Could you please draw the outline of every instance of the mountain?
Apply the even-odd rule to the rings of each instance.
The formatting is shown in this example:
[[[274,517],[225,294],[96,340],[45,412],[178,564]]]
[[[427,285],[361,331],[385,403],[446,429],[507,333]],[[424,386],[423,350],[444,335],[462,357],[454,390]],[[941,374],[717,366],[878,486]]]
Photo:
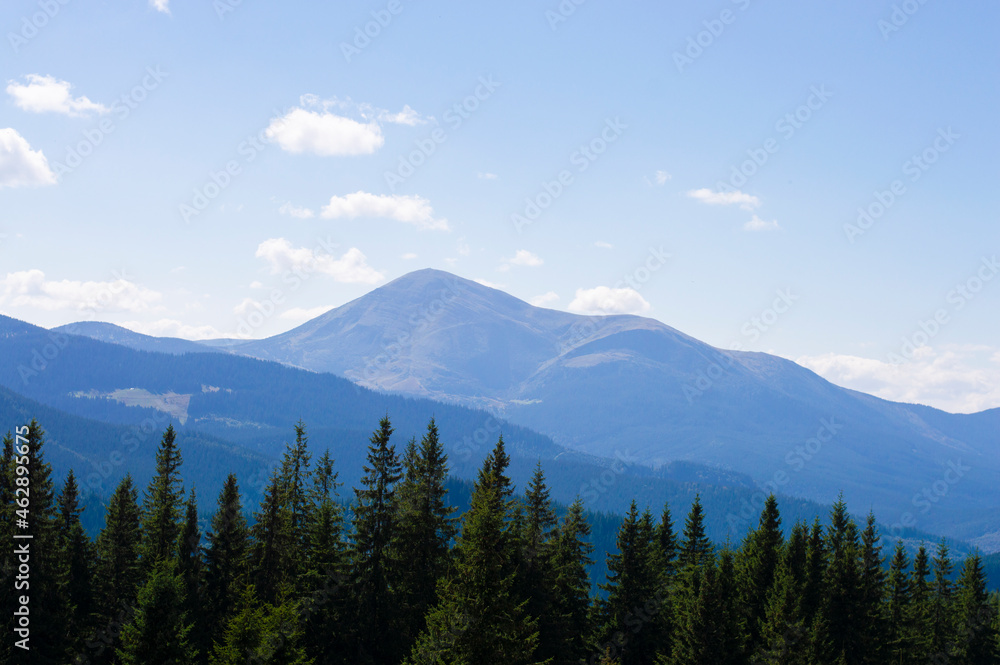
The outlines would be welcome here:
[[[88,321],[69,324],[51,329],[57,333],[82,336],[138,350],[174,354],[215,352],[218,350],[211,346],[192,341],[176,338],[151,336],[134,332],[120,326],[104,322]]]
[[[626,457],[601,458],[563,448],[544,435],[500,419],[485,411],[369,390],[336,375],[306,371],[267,361],[221,353],[189,353],[178,355],[144,351],[40,328],[0,315],[0,385],[24,405],[0,415],[16,425],[33,414],[61,443],[66,455],[55,461],[58,473],[78,464],[89,468],[121,447],[122,432],[142,432],[149,446],[144,455],[127,454],[114,469],[115,480],[127,471],[144,483],[158,436],[172,422],[183,439],[212,441],[274,464],[300,418],[305,421],[314,455],[330,448],[342,482],[349,488],[360,480],[369,437],[382,415],[391,415],[398,451],[411,436],[421,436],[430,417],[436,418],[454,476],[471,480],[502,432],[512,457],[511,474],[518,486],[524,487],[537,462],[542,461],[554,498],[568,504],[580,495],[591,509],[622,513],[633,498],[657,512],[667,500],[684,511],[698,493],[710,514],[708,528],[715,539],[739,538],[757,516],[755,489],[749,476],[680,461],[654,469]],[[198,487],[202,496],[212,499],[221,484],[215,476],[246,467],[219,458],[208,467],[188,466],[184,476]],[[829,506],[783,497],[782,510],[790,521],[826,514]],[[267,468],[258,467],[240,481],[260,492],[268,478]]]
[[[922,406],[894,403],[836,386],[790,361],[768,354],[719,350],[657,321],[637,316],[580,316],[532,306],[512,296],[441,271],[424,270],[413,272],[279,336],[232,345],[233,352],[345,377],[367,387],[489,409],[504,418],[551,436],[557,445],[608,459],[619,453],[654,467],[680,459],[749,474],[758,484],[827,504],[841,491],[859,505],[874,507],[890,524],[913,525],[959,537],[994,537],[1000,530],[1000,491],[994,481],[1000,471],[1000,409],[969,415],[950,414]]]

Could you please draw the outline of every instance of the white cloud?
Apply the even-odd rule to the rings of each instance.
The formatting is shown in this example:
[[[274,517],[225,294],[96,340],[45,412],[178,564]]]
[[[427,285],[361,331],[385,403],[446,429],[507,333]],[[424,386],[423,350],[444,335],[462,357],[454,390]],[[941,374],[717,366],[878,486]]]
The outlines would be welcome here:
[[[404,105],[404,108],[399,113],[391,113],[387,111],[383,111],[379,113],[379,120],[383,122],[413,126],[424,124],[428,123],[428,119],[422,116],[408,105]]]
[[[500,290],[506,287],[505,285],[492,282],[482,279],[475,279],[474,281],[479,284],[486,287]]]
[[[295,249],[285,238],[274,238],[261,242],[254,256],[265,260],[269,265],[271,274],[278,274],[290,271],[309,273],[316,272],[333,277],[335,281],[345,283],[360,283],[373,284],[384,280],[383,274],[370,267],[364,254],[358,248],[351,248],[338,259],[329,254],[303,247]]]
[[[281,118],[274,119],[265,131],[265,136],[276,143],[285,151],[297,154],[307,152],[323,156],[337,156],[371,154],[383,146],[384,140],[380,126],[374,121],[362,122],[324,111],[310,111],[303,108],[295,108]]]
[[[543,265],[544,261],[539,257],[530,251],[521,249],[523,250],[517,250],[514,257],[505,260],[498,270],[505,271],[509,270],[510,266],[514,266],[537,267]]]
[[[227,337],[228,336],[210,325],[193,326],[174,319],[161,319],[153,322],[128,321],[118,324],[137,333],[160,337],[175,337],[194,341]]]
[[[303,322],[311,320],[333,309],[333,306],[319,306],[311,308],[291,308],[283,312],[279,318],[296,322]]]
[[[637,291],[631,288],[611,288],[604,286],[600,286],[590,289],[577,289],[574,300],[567,306],[570,312],[589,315],[638,314],[649,311],[652,307]]]
[[[260,289],[264,288],[264,286],[262,282],[256,280],[252,282],[251,282],[249,286],[249,288],[254,289]]]
[[[7,187],[38,186],[55,184],[56,179],[55,175],[49,167],[48,162],[41,150],[32,150],[28,142],[15,130],[11,128],[1,128],[0,133],[0,188]]]
[[[613,249],[613,245],[607,242],[603,241],[596,241],[594,244],[595,247],[606,249]]]
[[[456,250],[459,255],[464,257],[471,255],[471,248],[468,242],[464,238],[460,238],[456,244]]]
[[[749,210],[759,207],[761,203],[758,197],[744,193],[738,190],[730,192],[715,192],[707,188],[692,190],[688,192],[688,196],[696,199],[710,205],[728,205],[739,204],[742,209]]]
[[[936,348],[923,346],[916,349],[907,363],[894,364],[884,360],[832,353],[796,358],[796,362],[838,385],[894,401],[923,404],[952,412],[970,413],[1000,406],[1000,351],[990,347],[966,345],[948,345]]]
[[[280,214],[302,219],[314,218],[315,214],[312,210],[304,207],[295,206],[291,202],[287,202],[278,209]]]
[[[644,179],[650,186],[654,185],[662,187],[666,182],[672,179],[672,174],[663,170],[658,170],[654,173],[652,182],[648,177],[644,177]]]
[[[6,91],[13,99],[16,106],[25,111],[36,113],[52,112],[64,114],[73,117],[79,117],[94,113],[103,114],[111,110],[102,104],[96,103],[84,96],[73,98],[70,93],[71,83],[51,77],[34,74],[26,75],[27,85],[10,80]]]
[[[47,280],[40,269],[9,273],[0,282],[0,304],[12,307],[27,307],[49,311],[67,310],[104,312],[121,311],[140,312],[149,310],[163,297],[160,293],[137,285],[123,278],[103,282],[64,280],[59,281]]]
[[[752,231],[756,232],[763,231],[779,230],[781,228],[775,219],[769,222],[762,219],[754,213],[751,220],[747,222],[743,225],[743,229],[747,231]]]
[[[169,0],[149,0],[149,5],[158,11],[165,13],[170,14],[169,4]]]
[[[409,252],[411,253],[405,253],[400,257],[404,260],[413,260],[419,257],[416,253]]]
[[[322,208],[321,215],[325,218],[350,218],[367,217],[386,218],[405,223],[412,224],[422,229],[439,230],[448,230],[447,219],[434,219],[433,210],[428,200],[419,196],[397,195],[377,195],[360,191],[342,197],[333,196],[328,205]]]
[[[484,180],[494,180],[498,178],[497,174],[492,173],[488,172],[478,172],[477,175],[478,178]]]
[[[529,300],[530,304],[537,307],[545,307],[558,301],[560,297],[555,292],[551,291],[534,297]]]

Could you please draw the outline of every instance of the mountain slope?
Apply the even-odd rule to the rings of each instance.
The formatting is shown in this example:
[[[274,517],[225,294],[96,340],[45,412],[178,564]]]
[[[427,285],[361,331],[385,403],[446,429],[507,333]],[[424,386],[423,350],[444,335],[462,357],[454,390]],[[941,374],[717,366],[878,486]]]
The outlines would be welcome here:
[[[1000,410],[970,416],[949,414],[925,407],[893,403],[838,387],[790,361],[769,355],[716,349],[655,320],[632,316],[585,317],[534,307],[507,294],[439,271],[423,270],[405,276],[283,334],[233,347],[236,352],[347,377],[362,385],[493,409],[504,417],[549,435],[560,445],[607,458],[620,451],[653,466],[678,459],[735,469],[790,493],[826,502],[840,491],[899,520],[969,538],[1000,530],[995,507],[1000,501],[994,479],[1000,471]]]

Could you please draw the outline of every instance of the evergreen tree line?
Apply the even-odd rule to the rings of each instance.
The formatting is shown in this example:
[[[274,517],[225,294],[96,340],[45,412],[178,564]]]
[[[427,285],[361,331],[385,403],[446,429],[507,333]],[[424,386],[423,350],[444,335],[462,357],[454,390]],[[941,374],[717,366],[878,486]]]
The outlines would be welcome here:
[[[668,505],[657,518],[633,504],[618,530],[616,551],[607,553],[608,572],[599,596],[592,596],[590,527],[579,499],[558,520],[540,464],[523,495],[515,495],[502,435],[478,472],[468,509],[459,519],[446,499],[448,464],[433,418],[421,440],[409,439],[401,455],[390,440],[394,430],[386,416],[371,436],[363,477],[346,511],[329,450],[314,462],[301,421],[249,522],[235,474],[226,479],[206,533],[200,531],[195,489],[185,490],[181,476],[182,458],[172,426],[165,430],[156,453],[156,472],[142,496],[129,476],[120,483],[106,506],[104,527],[93,543],[80,525],[79,487],[71,470],[58,493],[44,455],[45,435],[36,421],[27,427],[27,455],[20,455],[8,434],[0,458],[0,535],[10,544],[14,533],[31,536],[31,652],[14,646],[13,619],[17,594],[0,595],[7,637],[0,646],[0,663],[160,665],[313,664],[598,665],[843,665],[920,663],[978,665],[1000,662],[1000,597],[988,593],[980,556],[967,557],[956,583],[947,545],[942,541],[931,555],[923,545],[911,559],[900,542],[886,553],[872,514],[860,529],[841,498],[833,507],[829,525],[797,523],[785,537],[776,500],[768,498],[757,525],[738,546],[715,547],[707,538],[702,503],[696,497],[678,534]],[[18,524],[16,492],[23,477],[31,491],[27,530]],[[2,566],[3,588],[12,590],[17,569],[10,553]]]

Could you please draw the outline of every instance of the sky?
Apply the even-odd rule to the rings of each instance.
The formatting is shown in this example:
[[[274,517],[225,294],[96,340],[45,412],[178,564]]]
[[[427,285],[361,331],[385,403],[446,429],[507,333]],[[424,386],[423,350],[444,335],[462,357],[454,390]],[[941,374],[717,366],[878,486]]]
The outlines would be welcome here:
[[[996,200],[1000,139],[996,118],[1000,63],[995,33],[1000,6],[985,2],[850,0],[834,4],[745,0],[679,3],[531,0],[495,4],[400,0],[346,3],[244,0],[5,0],[0,12],[0,312],[47,327],[83,320],[110,321],[143,333],[191,338],[276,335],[413,270],[432,266],[495,287],[541,306],[588,314],[632,313],[652,317],[715,346],[773,353],[794,360],[842,386],[962,413],[1000,406],[1000,237]]]

